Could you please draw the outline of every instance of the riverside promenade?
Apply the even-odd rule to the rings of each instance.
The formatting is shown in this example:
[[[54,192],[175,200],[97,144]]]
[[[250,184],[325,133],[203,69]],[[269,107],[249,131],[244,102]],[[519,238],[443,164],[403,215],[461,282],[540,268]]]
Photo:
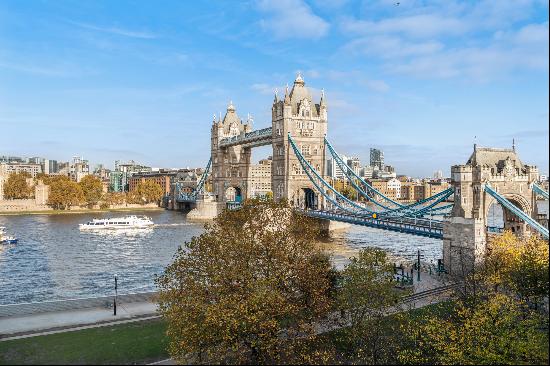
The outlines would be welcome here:
[[[8,340],[75,330],[86,329],[92,327],[113,325],[123,322],[139,321],[159,317],[156,311],[157,306],[154,300],[154,293],[121,295],[117,297],[117,316],[114,315],[113,304],[114,297],[107,297],[22,304],[0,306],[0,341]]]

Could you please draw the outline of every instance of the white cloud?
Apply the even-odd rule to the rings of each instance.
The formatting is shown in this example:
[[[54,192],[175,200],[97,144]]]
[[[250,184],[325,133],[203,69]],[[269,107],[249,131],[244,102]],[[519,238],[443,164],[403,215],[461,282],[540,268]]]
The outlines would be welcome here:
[[[90,24],[77,22],[69,22],[82,28],[118,35],[134,38],[148,39],[152,39],[157,38],[157,35],[152,33],[148,31],[137,31],[125,29],[117,27],[106,27],[98,26]]]
[[[329,29],[329,23],[313,13],[310,7],[301,0],[280,0],[276,1],[262,0],[258,4],[261,11],[273,15],[269,18],[260,20],[261,27],[266,31],[271,33],[276,39],[289,39],[293,38],[302,39],[318,39],[326,35]]]
[[[430,37],[444,35],[453,35],[462,34],[468,30],[469,26],[464,22],[458,19],[435,14],[420,14],[416,15],[398,17],[383,19],[379,21],[373,21],[350,19],[345,19],[342,23],[342,28],[346,33],[365,34],[381,34],[402,33],[412,37]]]
[[[380,36],[374,36],[355,39],[344,46],[344,50],[353,53],[360,53],[371,56],[374,56],[382,58],[391,58],[409,56],[415,55],[432,54],[443,49],[443,44],[437,41],[415,42],[410,42],[396,36],[390,36],[382,35]]]

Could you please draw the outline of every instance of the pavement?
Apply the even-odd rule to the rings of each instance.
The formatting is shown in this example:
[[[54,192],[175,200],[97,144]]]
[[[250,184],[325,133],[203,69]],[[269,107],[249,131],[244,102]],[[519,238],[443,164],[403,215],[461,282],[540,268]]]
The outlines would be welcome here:
[[[157,304],[150,302],[137,302],[122,304],[117,307],[117,315],[113,316],[113,309],[104,307],[41,313],[10,317],[0,317],[0,341],[28,336],[32,334],[39,335],[71,330],[86,329],[81,327],[92,325],[101,326],[108,325],[112,325],[121,321],[125,321],[134,319],[141,320],[149,316],[158,316],[156,310]]]

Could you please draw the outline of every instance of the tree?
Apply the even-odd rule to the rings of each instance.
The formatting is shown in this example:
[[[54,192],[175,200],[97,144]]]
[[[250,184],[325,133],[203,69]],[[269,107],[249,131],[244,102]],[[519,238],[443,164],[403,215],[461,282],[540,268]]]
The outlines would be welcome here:
[[[19,173],[11,173],[8,178],[4,185],[4,194],[5,198],[10,199],[24,199],[28,198],[32,196],[32,190],[27,182],[27,178],[31,178],[29,174],[25,172]]]
[[[412,322],[403,331],[411,336],[414,342],[399,352],[399,358],[401,362],[409,364],[480,364],[548,364],[548,341],[547,320],[545,325],[542,317],[526,308],[525,304],[503,294],[495,294],[484,301],[477,301],[474,306],[465,302],[460,302],[450,316],[427,316]]]
[[[544,297],[549,295],[549,249],[548,242],[534,235],[526,239],[519,238],[509,231],[506,232],[491,242],[487,259],[480,275],[497,290],[501,287],[519,294],[524,300],[539,303]]]
[[[179,248],[172,263],[156,281],[159,291],[159,308],[168,324],[169,350],[173,358],[180,362],[186,362],[186,355],[194,354],[199,362],[234,363],[267,363],[280,362],[280,357],[297,357],[296,362],[310,360],[297,350],[305,352],[309,348],[300,346],[316,338],[314,326],[319,319],[327,314],[330,309],[331,266],[327,258],[316,246],[314,242],[318,229],[314,221],[290,209],[287,203],[255,200],[247,200],[239,211],[223,211],[211,225],[206,225],[204,233]],[[294,352],[283,353],[289,346]]]
[[[81,186],[75,182],[71,181],[68,177],[62,176],[58,176],[50,182],[50,191],[48,200],[48,204],[57,209],[67,209],[74,205],[80,204],[84,201],[84,197]]]
[[[103,196],[103,200],[108,206],[115,205],[120,205],[125,203],[126,201],[126,197],[125,193],[121,192],[108,192]]]
[[[82,190],[84,201],[88,206],[92,206],[98,203],[101,198],[103,191],[103,187],[102,183],[100,179],[94,176],[90,175],[85,175],[81,180],[78,184],[79,184]]]
[[[161,186],[155,182],[150,180],[145,180],[138,183],[135,190],[128,192],[127,201],[130,203],[142,204],[155,202],[159,202],[163,196],[164,192]]]
[[[387,316],[388,312],[392,306],[396,306],[401,296],[397,291],[395,287],[393,264],[389,262],[386,252],[377,248],[369,248],[360,251],[357,257],[352,257],[349,263],[340,274],[340,286],[338,292],[338,305],[342,312],[346,327],[342,331],[341,340],[346,344],[348,349],[347,356],[354,362],[370,364],[391,363],[394,357],[397,346],[394,342],[399,325],[397,318]]]

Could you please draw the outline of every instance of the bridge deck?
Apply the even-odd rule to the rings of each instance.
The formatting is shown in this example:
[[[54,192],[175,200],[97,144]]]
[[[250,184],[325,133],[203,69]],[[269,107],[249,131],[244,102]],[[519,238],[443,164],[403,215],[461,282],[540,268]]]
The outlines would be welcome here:
[[[219,148],[225,148],[240,145],[244,147],[256,147],[261,146],[268,145],[272,143],[272,127],[262,129],[253,131],[243,134],[235,136],[222,139],[219,143]]]
[[[434,220],[423,219],[397,218],[387,218],[375,219],[370,217],[355,215],[346,212],[336,211],[301,210],[305,215],[316,218],[325,219],[359,225],[381,229],[405,233],[420,236],[443,239],[443,222]]]

